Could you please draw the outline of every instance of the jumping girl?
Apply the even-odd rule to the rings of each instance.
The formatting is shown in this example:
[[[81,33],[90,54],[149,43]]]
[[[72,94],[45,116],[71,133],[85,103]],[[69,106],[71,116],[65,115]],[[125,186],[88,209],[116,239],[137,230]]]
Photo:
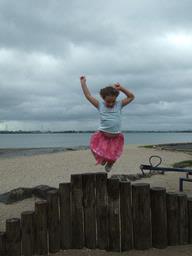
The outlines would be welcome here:
[[[133,94],[127,89],[118,83],[117,83],[112,86],[108,86],[100,90],[100,94],[102,101],[98,100],[92,96],[87,86],[86,80],[85,76],[81,76],[80,81],[83,92],[87,100],[94,106],[98,109],[100,116],[100,125],[98,129],[91,137],[90,144],[90,148],[96,160],[96,164],[105,165],[106,172],[109,172],[115,162],[121,155],[123,150],[124,142],[124,136],[121,131],[121,109],[128,104],[135,98]],[[127,97],[123,99],[118,101],[117,98],[120,92],[124,93]]]

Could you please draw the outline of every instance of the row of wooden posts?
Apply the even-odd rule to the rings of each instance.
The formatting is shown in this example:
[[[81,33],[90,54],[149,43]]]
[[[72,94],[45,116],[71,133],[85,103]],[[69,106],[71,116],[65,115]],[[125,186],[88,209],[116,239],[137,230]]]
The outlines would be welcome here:
[[[0,256],[17,256],[46,255],[49,253],[55,253],[61,250],[88,248],[93,249],[97,248],[112,251],[127,251],[133,249],[144,250],[152,247],[159,248],[165,248],[170,245],[179,245],[192,243],[192,198],[188,198],[184,193],[180,193],[166,192],[166,188],[156,187],[150,187],[150,185],[145,183],[132,183],[115,179],[108,179],[106,173],[88,173],[84,174],[75,174],[71,175],[71,183],[59,183],[59,189],[48,192],[47,199],[35,202],[35,211],[26,211],[21,213],[21,218],[6,219],[6,232],[0,232]]]

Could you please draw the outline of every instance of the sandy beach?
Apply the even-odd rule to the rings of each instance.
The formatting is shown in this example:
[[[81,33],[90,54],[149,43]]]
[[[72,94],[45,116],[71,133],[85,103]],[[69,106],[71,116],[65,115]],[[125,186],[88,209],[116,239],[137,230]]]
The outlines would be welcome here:
[[[4,193],[19,187],[33,187],[41,184],[53,186],[58,188],[59,183],[70,181],[70,175],[77,173],[97,172],[104,171],[103,166],[95,165],[95,161],[90,151],[88,150],[82,150],[61,152],[28,156],[24,156],[8,158],[0,158],[0,194]],[[151,155],[158,155],[163,158],[161,165],[169,167],[177,161],[192,160],[192,155],[189,153],[173,151],[162,150],[154,148],[149,148],[139,147],[142,145],[127,145],[122,156],[115,165],[108,177],[115,174],[132,174],[141,173],[139,168],[140,164],[149,164],[148,160]],[[5,231],[5,219],[13,217],[19,217],[22,211],[34,209],[34,202],[40,199],[32,197],[19,202],[7,205],[0,203],[0,231]],[[134,182],[144,182],[149,183],[153,186],[159,186],[166,187],[167,191],[179,191],[179,177],[184,176],[186,174],[178,173],[165,173],[164,175],[160,174],[154,175],[149,178],[144,178]],[[169,248],[162,250],[152,249],[144,252],[134,251],[124,253],[122,254],[135,256],[140,255],[165,255],[191,255],[192,248],[191,244],[186,246],[167,247]],[[63,253],[54,254],[59,256],[64,255],[116,255],[119,253],[113,253],[97,250],[92,251],[86,249],[81,251],[75,250],[64,251]],[[192,183],[184,183],[184,190],[190,197],[192,194]]]

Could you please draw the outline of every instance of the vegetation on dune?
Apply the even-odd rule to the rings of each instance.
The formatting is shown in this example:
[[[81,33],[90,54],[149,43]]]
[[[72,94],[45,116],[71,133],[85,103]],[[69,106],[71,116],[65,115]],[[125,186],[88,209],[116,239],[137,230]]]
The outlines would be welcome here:
[[[174,168],[181,168],[192,167],[192,160],[187,160],[183,161],[177,162],[172,165]]]

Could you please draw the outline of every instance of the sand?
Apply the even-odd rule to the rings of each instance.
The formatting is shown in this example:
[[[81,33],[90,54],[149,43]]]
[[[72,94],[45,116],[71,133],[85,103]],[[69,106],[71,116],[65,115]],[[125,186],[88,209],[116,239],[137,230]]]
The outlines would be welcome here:
[[[91,250],[87,249],[79,250],[69,250],[63,251],[55,254],[51,254],[49,255],[56,256],[77,256],[75,255],[82,256],[120,256],[118,255],[127,256],[191,256],[192,254],[192,245],[188,245],[186,246],[172,246],[162,250],[163,249],[158,249],[152,248],[148,250],[143,250],[139,251],[137,250],[133,250],[126,252],[120,252],[122,253],[116,252],[107,252],[103,250]]]
[[[12,189],[19,187],[31,187],[42,184],[53,186],[58,188],[59,183],[70,181],[70,175],[76,173],[97,172],[104,171],[103,167],[95,164],[94,158],[89,150],[79,150],[77,151],[70,151],[19,157],[5,158],[0,158],[0,194],[7,192]],[[192,159],[192,155],[187,153],[175,152],[150,148],[142,148],[141,145],[127,145],[121,158],[117,161],[108,177],[114,174],[128,174],[141,173],[139,168],[140,164],[149,164],[148,160],[151,155],[158,155],[162,157],[162,166],[170,166],[175,162]],[[34,209],[34,202],[39,199],[34,197],[10,205],[6,205],[0,202],[0,231],[5,231],[5,219],[13,217],[19,217],[22,211]],[[179,173],[166,173],[152,176],[151,178],[147,178],[135,181],[136,182],[144,182],[149,183],[153,186],[159,186],[166,187],[167,191],[178,191],[179,187],[179,177],[186,175]],[[134,251],[124,253],[122,254],[136,256],[140,254],[149,256],[154,255],[191,255],[192,250],[192,246],[188,245],[184,246],[169,247],[164,250],[160,250],[152,249],[144,252]],[[78,250],[71,250],[54,255],[62,256],[60,255],[116,255],[119,253],[113,253],[97,250],[85,250],[80,251]],[[184,190],[190,197],[192,194],[192,183],[184,183]]]

